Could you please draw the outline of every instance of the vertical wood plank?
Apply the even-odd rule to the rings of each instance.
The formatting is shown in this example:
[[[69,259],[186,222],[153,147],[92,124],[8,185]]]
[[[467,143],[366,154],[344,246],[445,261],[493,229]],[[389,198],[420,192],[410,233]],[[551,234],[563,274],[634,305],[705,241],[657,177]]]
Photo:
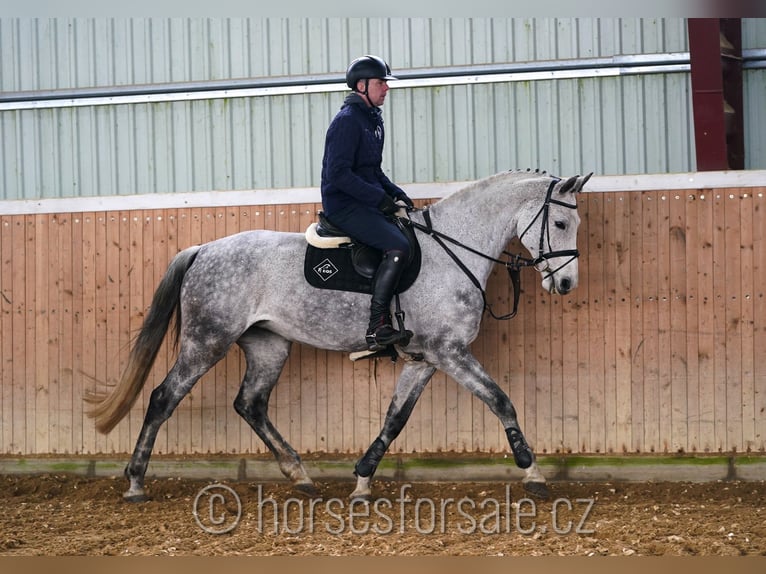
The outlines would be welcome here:
[[[347,360],[343,354],[336,352],[326,352],[326,405],[328,421],[327,434],[327,452],[339,453],[344,451],[343,423],[344,413],[343,388],[343,365]],[[321,404],[321,391],[317,402]]]
[[[27,230],[34,223],[29,216],[19,216],[14,222],[12,243],[14,256],[18,261],[13,277],[13,291],[15,295],[13,326],[14,337],[13,342],[13,356],[17,358],[13,364],[13,420],[12,453],[26,454],[33,452],[33,443],[28,436],[29,430],[27,426],[34,423],[27,406],[29,402],[33,402],[34,395],[28,396],[27,378],[33,376],[34,354],[34,335],[35,307],[34,296],[29,292],[34,281],[34,248],[32,232]]]
[[[579,341],[581,337],[579,322],[583,306],[579,287],[564,297],[561,314],[562,342],[561,356],[563,377],[562,384],[562,437],[560,447],[561,451],[566,453],[581,452],[581,442],[579,433],[580,423],[579,359],[578,354]],[[578,233],[578,249],[584,252],[583,242],[587,240],[587,224],[581,223]],[[578,200],[581,219],[584,222],[588,216],[588,201],[586,197],[582,197]],[[580,273],[584,271],[587,264],[585,258],[577,264],[582,266]]]
[[[74,246],[73,223],[73,214],[62,213],[59,217],[58,235],[59,269],[59,326],[57,334],[58,342],[56,349],[58,353],[59,373],[57,406],[59,431],[57,441],[59,452],[70,454],[75,452],[76,448],[73,442],[73,419],[74,415],[73,392],[73,365],[74,355],[73,342],[74,320],[73,315],[75,306],[72,251]]]
[[[341,434],[341,449],[343,453],[347,453],[356,452],[355,443],[356,438],[355,433],[356,412],[355,409],[355,383],[354,379],[355,363],[344,359],[341,363],[341,378],[338,385],[343,389],[338,397],[341,408],[342,421]]]
[[[35,280],[32,286],[35,302],[35,361],[32,367],[33,375],[28,383],[31,387],[30,394],[34,399],[29,408],[33,410],[35,419],[30,434],[34,445],[32,453],[50,453],[50,447],[48,433],[50,425],[50,405],[49,396],[51,367],[49,357],[50,320],[51,310],[49,298],[50,282],[50,271],[48,263],[50,216],[42,214],[33,216],[35,240],[34,260],[35,264]]]
[[[83,281],[83,269],[85,264],[83,250],[83,213],[73,213],[71,219],[71,232],[72,306],[71,310],[72,324],[71,347],[72,351],[71,366],[71,374],[72,388],[71,393],[72,415],[72,451],[76,454],[84,454],[83,432],[87,417],[86,412],[87,406],[83,400],[85,389],[88,384],[83,372],[83,353],[85,345],[83,324],[85,312],[85,295]]]
[[[753,372],[753,407],[754,413],[753,450],[760,452],[766,451],[766,361],[762,360],[762,342],[766,336],[766,187],[758,187],[751,190],[753,198],[753,245],[754,249],[753,266],[753,316],[755,323],[753,331],[755,340],[752,352]]]
[[[21,295],[14,290],[14,276],[22,273],[15,271],[23,258],[23,254],[15,255],[13,238],[14,222],[20,218],[3,215],[0,219],[0,331],[0,342],[0,405],[0,453],[15,453],[14,438],[14,405],[13,401],[14,387],[14,364],[22,358],[14,354],[14,340],[19,336],[14,329],[15,308],[19,303]]]
[[[61,371],[59,359],[59,336],[61,325],[61,298],[62,278],[60,274],[61,260],[61,251],[58,234],[62,215],[54,214],[45,217],[45,221],[48,232],[47,240],[48,244],[40,254],[40,258],[47,269],[48,276],[47,280],[48,332],[45,343],[47,348],[45,352],[48,358],[48,371],[47,388],[44,394],[47,402],[48,427],[43,431],[45,447],[41,452],[60,452],[59,434],[60,436],[59,403],[60,377]]]
[[[671,449],[672,433],[672,397],[671,393],[672,373],[671,312],[670,251],[669,247],[670,195],[667,191],[661,191],[656,194],[657,220],[657,255],[656,259],[658,267],[657,280],[657,371],[657,423],[658,431],[657,448],[659,452],[666,453]]]
[[[616,213],[614,219],[614,247],[611,251],[610,266],[613,272],[615,307],[614,305],[615,363],[616,439],[615,449],[622,454],[635,450],[635,442],[632,431],[633,425],[632,399],[633,361],[631,339],[634,328],[631,322],[634,296],[634,289],[631,281],[632,259],[639,254],[631,249],[632,211],[633,200],[628,192],[614,194]]]
[[[715,205],[711,191],[699,191],[697,206],[699,236],[697,256],[698,266],[698,323],[699,341],[698,345],[699,399],[699,425],[700,449],[705,452],[715,451],[715,402],[714,398],[715,366],[715,323],[714,319],[715,299],[714,236],[714,221],[713,216]]]
[[[615,285],[614,268],[616,236],[615,220],[618,215],[614,194],[607,194],[603,199],[603,218],[602,235],[599,239],[602,246],[602,264],[598,272],[600,284],[603,316],[604,366],[604,379],[603,383],[604,395],[603,407],[604,427],[605,434],[603,452],[612,453],[621,449],[617,436],[618,413],[617,404],[617,351],[615,310],[617,306],[617,291]]]
[[[353,382],[354,386],[353,399],[354,408],[353,419],[353,441],[352,452],[361,453],[369,446],[373,439],[373,431],[370,426],[369,399],[370,387],[373,383],[371,379],[371,373],[372,363],[358,361],[353,364]],[[413,433],[408,433],[408,450],[410,444],[409,440]]]
[[[36,429],[38,422],[44,418],[37,415],[40,405],[37,394],[38,380],[41,374],[37,366],[41,351],[38,344],[38,335],[37,330],[42,327],[42,320],[47,311],[47,302],[40,299],[39,286],[45,283],[38,277],[42,276],[39,260],[39,248],[37,244],[47,232],[40,226],[38,217],[29,214],[25,219],[26,246],[27,250],[25,296],[27,307],[25,357],[26,363],[22,382],[25,386],[26,402],[21,409],[26,411],[23,428],[26,432],[25,446],[28,453],[37,453]]]
[[[96,314],[96,223],[95,214],[91,212],[81,213],[82,237],[82,285],[83,301],[82,320],[82,357],[81,366],[84,387],[94,391],[106,392],[103,381],[98,379],[96,364],[97,359]],[[95,421],[87,416],[82,419],[83,428],[82,433],[83,452],[89,454],[97,452]]]
[[[700,275],[697,251],[701,245],[698,215],[699,197],[695,191],[682,191],[685,207],[684,231],[685,235],[685,265],[684,270],[686,289],[686,336],[684,340],[686,344],[686,395],[683,399],[686,406],[687,451],[694,452],[700,451],[700,397],[699,393],[700,383],[699,358],[700,354],[699,339],[700,335],[699,322],[699,304],[700,294],[699,285]]]
[[[670,433],[667,438],[668,450],[672,452],[684,452],[689,449],[688,438],[688,392],[687,387],[689,358],[687,354],[688,346],[689,328],[687,324],[687,302],[688,298],[687,287],[687,256],[686,200],[683,193],[678,191],[668,193],[669,213],[669,262],[670,284],[669,302],[670,312],[670,402],[671,408]]]
[[[561,452],[563,444],[564,396],[565,375],[564,366],[563,349],[566,343],[563,328],[563,308],[565,304],[563,297],[552,297],[550,309],[550,326],[551,334],[549,344],[551,360],[551,367],[549,397],[550,404],[549,443],[543,453]]]
[[[461,449],[459,431],[458,419],[459,407],[459,391],[458,386],[455,381],[440,371],[437,371],[432,379],[431,385],[439,385],[443,388],[446,417],[446,450],[457,452]]]
[[[726,236],[726,205],[725,192],[715,189],[710,191],[713,198],[713,277],[714,295],[713,299],[714,355],[713,416],[714,426],[714,450],[722,453],[727,447],[726,411],[727,343],[728,339],[727,312],[728,278],[726,274],[727,263]]]
[[[657,452],[661,450],[660,437],[660,355],[660,341],[659,306],[661,274],[665,272],[659,257],[658,235],[661,229],[658,211],[659,194],[655,192],[644,193],[642,209],[644,227],[646,231],[642,242],[645,271],[642,275],[643,297],[645,301],[643,311],[643,346],[640,354],[644,364],[643,378],[644,396],[643,414],[644,424],[644,451]]]
[[[584,338],[588,349],[588,361],[587,374],[589,402],[588,406],[590,423],[589,428],[589,452],[604,452],[607,448],[606,405],[605,382],[604,377],[606,369],[605,340],[605,314],[604,310],[605,290],[603,278],[604,258],[604,241],[605,199],[603,194],[593,194],[588,196],[588,216],[587,269],[584,277],[587,287],[587,330]]]
[[[580,227],[582,231],[579,235],[578,245],[585,255],[583,268],[580,272],[580,283],[573,296],[578,302],[577,306],[579,335],[576,339],[577,357],[574,372],[577,378],[577,395],[576,399],[577,409],[577,452],[591,452],[593,446],[591,432],[591,425],[598,416],[597,405],[592,404],[591,391],[591,385],[596,383],[591,380],[590,363],[590,354],[593,346],[592,333],[589,323],[591,313],[595,313],[595,306],[590,293],[591,285],[591,272],[588,265],[592,260],[591,255],[591,229],[598,228],[600,213],[599,198],[595,196],[589,196],[585,213]]]
[[[748,234],[749,230],[743,230],[741,212],[742,202],[736,189],[722,190],[725,224],[725,266],[727,281],[724,301],[725,313],[725,372],[726,372],[724,401],[725,407],[725,439],[722,445],[723,450],[735,452],[743,446],[743,437],[742,402],[743,396],[742,357],[743,353],[742,342],[743,335],[742,312],[742,280],[743,276],[742,257],[744,246],[743,234]]]
[[[538,282],[532,295],[536,303],[535,314],[537,318],[534,339],[534,344],[536,348],[535,364],[534,399],[535,408],[532,419],[525,427],[532,445],[538,452],[545,452],[551,449],[552,438],[551,433],[552,404],[550,391],[552,384],[552,365],[553,357],[550,343],[551,335],[551,314],[552,298],[557,296],[544,291],[539,282],[540,278],[539,274],[536,278]]]
[[[630,271],[630,284],[636,286],[631,292],[631,307],[630,322],[631,326],[630,347],[630,357],[632,362],[631,377],[631,417],[632,423],[631,434],[633,442],[630,449],[638,453],[644,451],[646,447],[645,439],[644,402],[644,358],[646,352],[644,348],[645,341],[644,334],[644,293],[643,282],[644,268],[643,245],[644,225],[643,204],[645,200],[645,193],[633,193],[630,198],[630,252],[631,256]]]
[[[740,254],[741,260],[741,276],[738,296],[740,303],[741,315],[739,320],[741,333],[741,354],[740,358],[742,387],[741,388],[741,409],[740,414],[742,422],[741,437],[736,447],[739,452],[751,452],[755,442],[755,429],[754,424],[756,417],[754,398],[755,393],[754,374],[754,351],[755,345],[753,303],[754,281],[754,233],[753,224],[755,207],[752,195],[749,190],[731,190],[737,194],[740,218],[741,242]]]
[[[109,374],[108,367],[106,323],[107,260],[108,256],[106,252],[107,237],[106,226],[106,216],[103,212],[94,214],[94,238],[93,242],[94,262],[94,307],[95,329],[93,334],[95,351],[95,378],[102,389],[109,389],[114,382],[108,378]],[[106,437],[98,432],[95,436],[95,450],[100,453],[117,452],[114,437],[116,433],[114,431]]]

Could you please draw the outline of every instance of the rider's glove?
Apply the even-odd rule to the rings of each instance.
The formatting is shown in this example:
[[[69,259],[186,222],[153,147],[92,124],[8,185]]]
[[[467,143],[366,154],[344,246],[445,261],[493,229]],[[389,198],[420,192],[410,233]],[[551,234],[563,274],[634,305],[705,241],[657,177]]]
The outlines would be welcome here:
[[[395,197],[396,202],[397,201],[402,201],[409,208],[414,208],[414,204],[412,200],[408,197],[406,193],[402,191],[400,191]]]
[[[385,192],[383,196],[377,207],[382,212],[386,215],[391,215],[397,212],[399,208],[391,197]]]

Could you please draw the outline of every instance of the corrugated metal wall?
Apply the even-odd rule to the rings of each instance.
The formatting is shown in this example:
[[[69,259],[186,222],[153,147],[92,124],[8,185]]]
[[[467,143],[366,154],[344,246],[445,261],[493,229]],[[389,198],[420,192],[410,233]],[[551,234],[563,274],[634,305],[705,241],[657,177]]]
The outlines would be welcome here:
[[[343,72],[349,60],[363,53],[381,54],[397,69],[688,51],[685,19],[521,19],[503,18],[387,19],[108,19],[0,19],[0,91],[63,89]],[[342,101],[342,92],[313,94],[32,110],[0,111],[0,200],[149,193],[318,186],[325,128]],[[388,137],[384,168],[401,183],[471,180],[512,167],[537,167],[558,173],[628,174],[694,171],[695,167],[688,73],[573,79],[401,89],[392,93],[384,108]],[[747,168],[765,168],[766,72],[752,69],[746,73]],[[743,20],[745,47],[766,47],[766,23],[757,19]]]

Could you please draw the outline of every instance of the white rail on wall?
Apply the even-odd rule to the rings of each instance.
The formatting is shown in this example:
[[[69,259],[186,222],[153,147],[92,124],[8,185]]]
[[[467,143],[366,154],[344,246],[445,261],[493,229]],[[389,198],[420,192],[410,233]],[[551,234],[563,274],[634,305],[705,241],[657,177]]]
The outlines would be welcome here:
[[[260,189],[237,191],[220,191],[162,194],[154,194],[0,201],[0,214],[12,215],[56,213],[97,212],[123,210],[260,205],[319,203],[321,199],[319,187],[302,188]],[[750,170],[746,171],[723,171],[665,174],[644,174],[613,176],[592,176],[587,185],[586,192],[645,191],[661,190],[706,189],[729,187],[751,187],[766,186],[766,170]],[[402,184],[410,196],[416,199],[440,198],[471,183],[467,181],[457,182]],[[555,174],[566,176],[575,174]]]

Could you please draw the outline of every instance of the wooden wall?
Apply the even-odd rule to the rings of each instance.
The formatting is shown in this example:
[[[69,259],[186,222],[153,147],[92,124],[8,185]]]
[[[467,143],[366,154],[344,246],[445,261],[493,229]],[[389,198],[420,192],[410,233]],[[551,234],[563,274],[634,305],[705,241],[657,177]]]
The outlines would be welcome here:
[[[473,350],[515,402],[526,434],[538,452],[582,452],[586,453],[764,451],[766,430],[766,208],[766,187],[756,188],[671,191],[587,193],[581,196],[580,288],[563,298],[543,293],[536,272],[524,271],[520,312],[514,320],[500,323],[487,316]],[[152,294],[172,255],[187,246],[251,228],[301,231],[314,220],[317,204],[0,216],[0,452],[16,454],[49,453],[122,453],[131,452],[151,389],[161,381],[174,358],[163,348],[143,396],[131,413],[109,436],[101,436],[84,413],[82,391],[117,379]],[[366,448],[379,431],[399,366],[386,361],[351,363],[345,355],[296,346],[271,401],[273,421],[299,451],[357,452]],[[231,408],[244,367],[237,348],[199,383],[160,432],[155,453],[263,453],[263,444]],[[504,432],[494,416],[453,381],[437,373],[421,399],[406,430],[392,448],[397,451],[507,451]],[[498,267],[490,282],[489,297],[500,310],[508,310],[510,294],[506,272]]]

